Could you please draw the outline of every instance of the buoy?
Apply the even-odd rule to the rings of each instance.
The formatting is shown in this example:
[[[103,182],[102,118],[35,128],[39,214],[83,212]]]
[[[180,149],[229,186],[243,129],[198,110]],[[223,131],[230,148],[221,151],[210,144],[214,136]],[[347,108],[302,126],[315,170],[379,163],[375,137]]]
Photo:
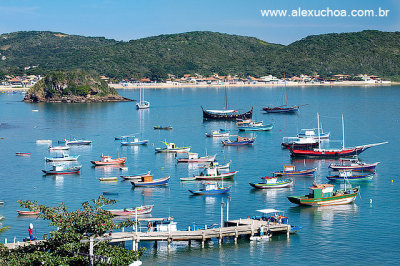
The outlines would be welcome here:
[[[393,183],[393,179],[392,178],[391,183]]]
[[[30,223],[29,228],[32,229],[33,229],[33,225],[34,224]]]
[[[373,200],[371,198],[370,200],[370,204],[372,204]]]
[[[163,170],[164,170],[164,167],[160,168]]]

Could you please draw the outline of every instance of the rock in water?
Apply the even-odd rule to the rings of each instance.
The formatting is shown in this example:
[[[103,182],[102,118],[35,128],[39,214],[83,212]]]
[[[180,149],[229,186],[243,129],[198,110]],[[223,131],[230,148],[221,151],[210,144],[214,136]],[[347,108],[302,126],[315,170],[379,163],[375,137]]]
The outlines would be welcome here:
[[[101,102],[120,102],[133,101],[133,100],[120,96],[116,90],[109,87],[107,83],[100,79],[98,75],[94,73],[87,72],[79,70],[78,70],[64,72],[58,71],[51,72],[35,84],[32,88],[28,90],[24,99],[25,102],[78,103]]]

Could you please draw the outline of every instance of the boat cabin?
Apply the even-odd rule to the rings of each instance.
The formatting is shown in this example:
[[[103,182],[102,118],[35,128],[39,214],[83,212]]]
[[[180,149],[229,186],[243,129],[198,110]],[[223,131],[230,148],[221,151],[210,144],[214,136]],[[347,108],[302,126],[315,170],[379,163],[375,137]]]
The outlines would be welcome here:
[[[334,186],[331,184],[313,184],[312,188],[311,186],[310,188],[310,192],[309,197],[312,198],[321,198],[332,197],[333,195],[333,190]]]
[[[208,167],[210,168],[206,168],[205,171],[205,175],[208,176],[216,176],[218,175],[218,171],[216,167]]]
[[[350,170],[340,170],[339,173],[339,177],[346,178],[351,177],[352,175],[352,171]]]
[[[217,184],[215,183],[209,182],[205,182],[201,184],[203,185],[203,190],[208,191],[213,190],[217,190],[218,188]]]
[[[276,184],[277,182],[277,177],[265,177],[265,183],[270,184]]]
[[[167,149],[175,149],[176,147],[175,143],[166,143]]]
[[[62,165],[53,165],[52,168],[53,171],[61,171],[65,169],[66,168]]]
[[[198,153],[190,153],[189,151],[188,155],[188,159],[191,160],[198,159],[199,158]]]
[[[177,222],[175,222],[171,220],[164,220],[160,221],[157,221],[153,222],[153,228],[158,232],[170,232],[177,231]]]
[[[295,166],[293,165],[283,165],[283,170],[284,174],[286,172],[294,172],[295,170]]]
[[[109,162],[113,161],[111,157],[112,156],[103,156],[102,154],[101,158],[101,162]]]

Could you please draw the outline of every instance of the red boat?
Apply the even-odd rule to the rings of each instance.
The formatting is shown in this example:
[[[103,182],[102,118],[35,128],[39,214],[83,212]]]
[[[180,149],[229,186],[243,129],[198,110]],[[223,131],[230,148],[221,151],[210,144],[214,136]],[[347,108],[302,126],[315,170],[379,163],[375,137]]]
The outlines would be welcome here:
[[[117,165],[124,164],[126,160],[126,157],[113,159],[112,160],[111,156],[103,156],[102,154],[100,161],[91,161],[91,163],[97,166],[106,165]]]
[[[302,150],[294,149],[290,147],[287,148],[290,150],[292,156],[314,157],[324,157],[322,158],[331,157],[346,157],[351,156],[358,155],[369,148],[375,146],[385,144],[388,142],[384,142],[382,143],[370,144],[348,148],[334,149],[324,149]]]
[[[144,205],[146,206],[142,206],[134,208],[124,209],[108,210],[109,212],[115,216],[131,216],[136,215],[136,211],[137,213],[137,215],[150,214],[152,210],[154,205]]]
[[[31,154],[31,153],[17,152],[16,155],[19,156],[30,156]]]
[[[17,213],[22,216],[28,216],[39,215],[40,213],[40,211],[25,211],[17,210]]]

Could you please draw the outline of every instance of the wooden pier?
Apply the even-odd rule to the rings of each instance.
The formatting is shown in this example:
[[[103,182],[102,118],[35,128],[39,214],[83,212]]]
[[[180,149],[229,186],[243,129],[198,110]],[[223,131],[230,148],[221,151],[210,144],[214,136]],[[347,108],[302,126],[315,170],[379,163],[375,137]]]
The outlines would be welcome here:
[[[277,233],[286,233],[288,237],[292,226],[286,224],[274,223],[250,219],[241,219],[237,220],[233,220],[225,221],[225,227],[214,228],[210,229],[204,229],[192,231],[179,231],[159,232],[155,231],[141,232],[118,232],[102,237],[95,238],[94,241],[109,241],[113,243],[120,242],[132,241],[132,249],[137,251],[139,242],[144,241],[166,241],[168,244],[168,248],[170,248],[170,244],[175,241],[188,241],[190,245],[192,240],[201,242],[201,246],[204,247],[205,242],[213,238],[217,238],[220,244],[222,243],[224,238],[233,237],[235,243],[237,243],[237,239],[242,236],[247,236],[249,237],[260,234],[261,228],[263,232],[272,234]],[[16,248],[19,246],[32,245],[44,240],[37,241],[10,243],[5,244],[5,246],[11,249]],[[89,240],[85,240],[85,242],[89,242]]]

